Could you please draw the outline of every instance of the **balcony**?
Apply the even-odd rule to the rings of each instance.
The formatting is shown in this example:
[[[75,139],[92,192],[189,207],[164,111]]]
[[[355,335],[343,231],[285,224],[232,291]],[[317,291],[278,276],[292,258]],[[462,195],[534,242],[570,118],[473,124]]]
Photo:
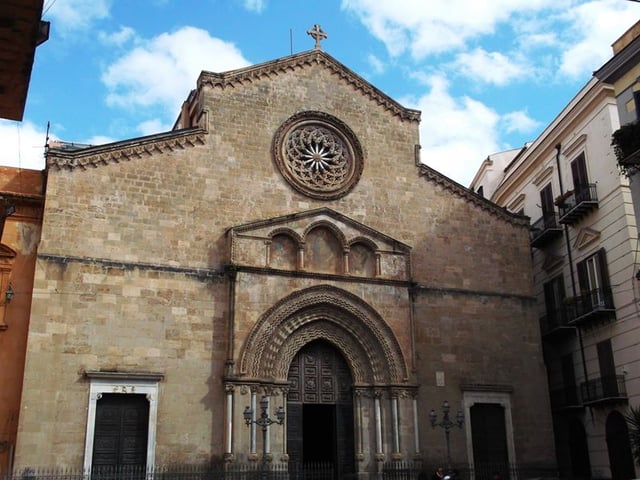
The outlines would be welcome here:
[[[588,405],[592,406],[625,402],[628,400],[625,382],[623,375],[609,375],[592,379],[586,382],[582,382],[580,386],[581,394],[584,405]]]
[[[583,407],[578,387],[574,385],[551,390],[550,393],[551,406],[553,411],[560,411],[572,409],[579,409]]]
[[[611,289],[596,289],[579,296],[566,299],[568,325],[572,326],[583,326],[589,324],[610,320],[615,318],[615,311]]]
[[[596,184],[587,184],[573,190],[573,192],[565,194],[567,198],[563,198],[559,203],[560,213],[559,223],[563,224],[572,225],[576,223],[585,215],[592,210],[598,207],[598,202],[596,188]]]
[[[532,247],[538,248],[542,248],[555,239],[562,235],[562,227],[559,222],[557,213],[554,212],[545,214],[530,226],[530,243]]]
[[[616,131],[612,135],[612,145],[621,171],[626,175],[635,174],[640,166],[640,122],[634,121],[623,125]]]
[[[568,324],[566,309],[558,309],[545,312],[547,313],[539,319],[540,322],[541,334],[544,341],[553,342],[559,342],[571,335],[572,337],[575,333],[575,327]]]

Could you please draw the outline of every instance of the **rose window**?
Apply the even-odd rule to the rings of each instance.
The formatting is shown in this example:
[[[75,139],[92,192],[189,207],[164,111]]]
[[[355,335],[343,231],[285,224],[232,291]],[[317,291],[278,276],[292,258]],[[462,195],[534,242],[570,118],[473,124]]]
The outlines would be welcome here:
[[[279,130],[274,141],[274,149],[276,163],[285,179],[300,192],[315,198],[330,199],[338,198],[346,194],[356,184],[362,169],[362,157],[360,145],[350,129],[340,121],[328,115],[317,112],[306,112],[290,118]]]

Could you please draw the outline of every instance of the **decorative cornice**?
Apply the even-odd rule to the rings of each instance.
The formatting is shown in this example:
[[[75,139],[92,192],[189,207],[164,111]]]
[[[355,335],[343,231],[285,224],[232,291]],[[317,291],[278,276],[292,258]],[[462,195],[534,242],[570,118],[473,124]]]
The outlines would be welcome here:
[[[323,51],[312,50],[257,65],[221,73],[203,71],[198,80],[198,89],[205,85],[221,88],[235,87],[263,79],[268,79],[274,76],[288,73],[296,69],[300,69],[315,65],[322,65],[367,97],[383,107],[393,115],[405,120],[420,122],[421,111],[405,108],[344,65]]]
[[[468,383],[464,383],[460,385],[461,391],[466,392],[486,392],[507,393],[511,393],[514,391],[514,387],[512,385],[496,384],[490,384]]]
[[[159,382],[163,380],[165,375],[161,372],[124,371],[102,370],[86,370],[82,373],[86,378],[93,379],[100,379],[122,381],[148,381]]]
[[[529,227],[529,218],[525,216],[519,215],[508,211],[507,209],[496,204],[465,187],[426,165],[422,164],[419,167],[419,175],[435,183],[458,196],[482,209],[499,217],[515,225]]]
[[[153,155],[157,153],[163,153],[204,144],[206,131],[201,128],[192,128],[174,131],[103,145],[71,150],[56,146],[47,148],[46,161],[49,168],[72,170],[76,168],[84,169],[96,167],[113,163],[119,163]]]

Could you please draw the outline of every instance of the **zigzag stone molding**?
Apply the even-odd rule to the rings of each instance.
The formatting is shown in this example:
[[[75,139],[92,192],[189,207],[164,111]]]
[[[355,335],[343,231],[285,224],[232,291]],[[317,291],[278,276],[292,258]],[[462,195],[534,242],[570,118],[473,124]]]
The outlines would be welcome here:
[[[146,137],[137,138],[132,140],[104,145],[73,150],[68,150],[62,147],[51,147],[47,149],[46,157],[48,167],[58,169],[68,169],[72,170],[78,168],[82,169],[93,168],[113,163],[119,163],[129,161],[159,153],[164,153],[205,144],[205,132],[202,128],[197,128],[160,134]]]
[[[474,204],[482,209],[508,221],[512,224],[529,227],[529,218],[511,212],[506,209],[475,193],[426,165],[422,164],[419,167],[419,175],[429,180],[469,202]]]

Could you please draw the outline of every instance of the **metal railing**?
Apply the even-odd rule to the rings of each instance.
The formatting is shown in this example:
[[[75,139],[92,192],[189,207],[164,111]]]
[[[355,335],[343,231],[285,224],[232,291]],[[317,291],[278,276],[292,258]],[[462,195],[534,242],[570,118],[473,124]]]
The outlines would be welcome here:
[[[599,288],[590,291],[582,295],[575,297],[566,298],[568,320],[573,323],[580,323],[592,314],[603,312],[614,311],[613,296],[612,292],[610,288],[603,289]]]
[[[559,221],[559,215],[554,212],[546,213],[532,224],[529,231],[530,241],[533,246],[543,245],[557,236],[561,235],[562,231],[562,227]]]
[[[206,465],[181,465],[146,467],[142,466],[130,466],[93,468],[91,472],[82,469],[51,467],[53,468],[39,467],[19,468],[11,475],[0,476],[0,480],[264,480],[430,480],[436,467],[410,461],[390,461],[383,464],[380,472],[362,473],[338,474],[331,463],[280,464],[276,463],[268,465],[269,469],[263,469],[259,462],[255,462]],[[557,467],[549,465],[523,465],[481,462],[472,467],[453,465],[451,470],[456,473],[456,480],[501,480],[558,479]]]
[[[591,209],[596,207],[598,202],[596,184],[590,183],[577,187],[574,191],[567,195],[566,199],[559,205],[560,213],[560,223],[573,223],[583,214]]]
[[[577,385],[572,386],[567,386],[551,390],[550,393],[551,406],[553,410],[560,410],[572,407],[578,407],[582,406],[582,400]]]
[[[548,310],[539,320],[542,334],[546,335],[562,327],[569,327],[568,322],[566,309],[563,307],[551,310]]]
[[[617,400],[627,398],[625,379],[623,375],[610,375],[592,379],[581,383],[581,393],[584,404],[602,402],[610,400]]]

